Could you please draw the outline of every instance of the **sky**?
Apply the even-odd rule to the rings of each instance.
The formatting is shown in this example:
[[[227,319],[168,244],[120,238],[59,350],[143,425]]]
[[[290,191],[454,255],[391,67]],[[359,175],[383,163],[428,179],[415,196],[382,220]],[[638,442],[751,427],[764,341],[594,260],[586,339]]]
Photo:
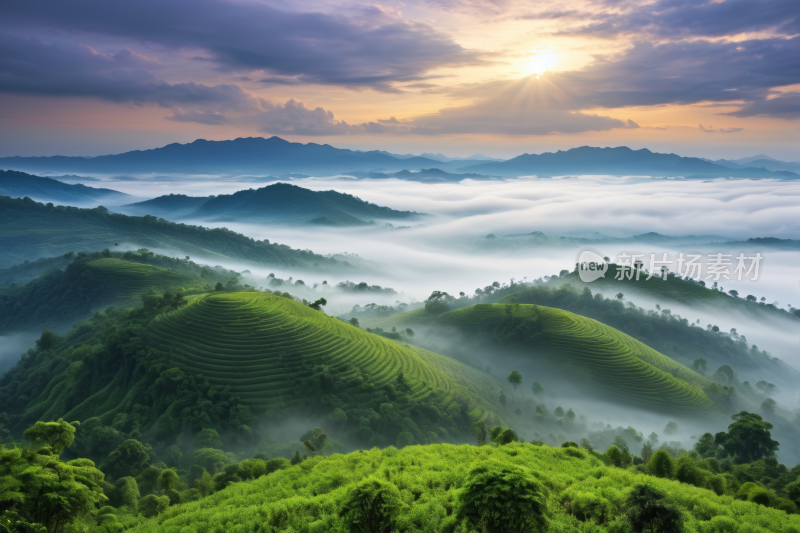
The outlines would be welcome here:
[[[440,152],[453,156],[482,155],[505,157],[583,146],[626,146],[712,158],[733,158],[762,154],[785,160],[800,160],[800,21],[796,0],[565,0],[561,2],[498,0],[411,0],[403,2],[164,0],[128,2],[43,0],[35,2],[5,2],[0,9],[0,155],[96,155],[156,147],[173,142],[277,135],[292,141],[326,143],[339,147],[388,150],[405,153]]]

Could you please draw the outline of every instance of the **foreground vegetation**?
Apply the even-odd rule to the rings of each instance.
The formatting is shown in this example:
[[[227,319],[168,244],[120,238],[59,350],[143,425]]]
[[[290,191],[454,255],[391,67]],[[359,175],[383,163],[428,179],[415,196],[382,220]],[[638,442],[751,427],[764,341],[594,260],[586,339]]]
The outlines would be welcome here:
[[[218,532],[496,532],[519,533],[545,531],[701,533],[748,532],[797,533],[800,529],[800,466],[789,470],[769,456],[779,444],[769,438],[770,425],[751,413],[738,413],[726,433],[705,437],[676,460],[665,451],[652,452],[646,460],[611,445],[604,454],[569,442],[558,448],[520,441],[513,430],[499,426],[486,433],[477,430],[480,446],[439,444],[363,449],[346,455],[324,451],[324,433],[315,433],[307,442],[308,453],[291,460],[258,456],[238,462],[229,459],[216,463],[201,460],[220,451],[202,447],[188,472],[181,460],[173,468],[145,457],[131,472],[119,471],[119,454],[112,454],[99,468],[87,458],[63,462],[59,457],[73,442],[78,422],[39,422],[24,433],[29,444],[8,446],[0,451],[0,509],[3,532],[48,533],[83,531],[118,533],[123,531],[203,533]],[[207,444],[215,435],[197,435],[198,444]],[[725,462],[715,459],[719,454],[727,455]],[[117,474],[109,479],[103,471]]]

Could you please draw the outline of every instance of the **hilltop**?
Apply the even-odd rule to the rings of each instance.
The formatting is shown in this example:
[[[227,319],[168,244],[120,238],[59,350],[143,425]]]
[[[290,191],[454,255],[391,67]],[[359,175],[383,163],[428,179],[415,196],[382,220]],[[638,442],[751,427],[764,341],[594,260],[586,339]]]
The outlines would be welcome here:
[[[643,465],[626,469],[613,467],[603,455],[572,447],[558,449],[517,442],[493,447],[437,445],[376,449],[326,457],[318,456],[244,482],[229,483],[227,488],[198,501],[168,506],[155,520],[139,525],[134,531],[153,533],[180,531],[353,531],[347,520],[350,511],[358,518],[361,508],[352,503],[380,498],[389,502],[372,513],[394,525],[393,531],[468,531],[459,512],[470,484],[482,475],[494,474],[493,483],[471,489],[481,492],[476,504],[495,512],[494,521],[507,524],[497,531],[514,531],[522,513],[533,513],[540,508],[524,497],[535,488],[542,499],[549,531],[626,531],[631,529],[628,497],[637,485],[647,485],[669,498],[658,504],[677,507],[685,518],[687,531],[749,531],[786,532],[800,529],[800,517],[750,501],[736,500],[728,493],[738,486],[733,477],[720,474],[701,460],[680,463],[689,464],[694,477],[683,482],[664,476],[647,475]],[[135,524],[121,508],[119,519]],[[248,476],[243,466],[237,480]],[[768,493],[776,502],[782,501]]]
[[[536,376],[540,380],[560,383],[563,389],[589,390],[596,396],[631,406],[644,407],[650,410],[702,417],[718,417],[721,412],[703,391],[712,381],[618,330],[591,319],[562,310],[538,305],[506,303],[502,300],[497,304],[477,304],[433,316],[423,309],[368,322],[369,326],[383,327],[428,326],[428,335],[452,338],[453,351],[474,359],[490,361],[492,365],[513,366],[525,376]]]
[[[283,293],[216,291],[185,297],[170,293],[146,296],[143,307],[131,310],[111,308],[75,326],[64,338],[47,332],[21,362],[0,380],[0,401],[12,419],[8,427],[17,432],[40,419],[61,418],[84,420],[96,417],[106,425],[122,419],[121,427],[138,429],[150,442],[170,444],[183,431],[196,432],[213,427],[233,443],[257,445],[256,418],[331,417],[340,438],[366,447],[394,445],[403,431],[412,435],[403,442],[460,441],[469,439],[473,421],[502,422],[506,417],[495,404],[496,381],[482,372],[435,353],[373,335],[312,308]],[[24,391],[24,398],[11,402]],[[39,379],[46,370],[48,380]]]
[[[14,198],[29,197],[37,201],[80,206],[94,206],[102,204],[113,205],[128,203],[134,200],[133,196],[109,189],[89,187],[81,184],[69,184],[50,178],[37,176],[21,172],[0,170],[0,196],[8,196]]]
[[[24,261],[64,254],[74,250],[97,251],[121,245],[134,249],[141,248],[171,250],[180,255],[198,256],[206,260],[227,259],[265,265],[304,268],[331,268],[354,269],[349,263],[321,256],[310,251],[295,250],[286,245],[256,240],[223,228],[209,229],[199,226],[173,223],[153,216],[138,217],[112,213],[103,208],[86,209],[41,204],[27,198],[20,200],[0,196],[0,225],[5,229],[0,235],[0,267],[7,267]]]
[[[745,167],[731,168],[697,158],[652,152],[646,149],[634,150],[627,147],[604,148],[585,146],[564,151],[550,152],[539,154],[524,154],[503,162],[494,162],[462,167],[460,171],[501,176],[535,175],[541,177],[569,175],[624,175],[670,177],[682,176],[687,177],[737,177],[795,179],[800,178],[800,174],[783,170],[772,171],[762,168]]]
[[[186,294],[209,290],[217,283],[238,283],[239,274],[219,267],[213,268],[202,267],[188,260],[157,255],[143,249],[136,252],[120,252],[68,253],[58,262],[44,274],[23,285],[9,284],[0,287],[0,335],[21,331],[40,331],[47,328],[57,331],[67,331],[76,321],[85,319],[92,313],[112,305],[126,307],[140,305],[142,296],[149,290],[163,292],[169,288],[182,291]]]
[[[118,207],[119,212],[136,215],[152,215],[173,219],[250,222],[293,225],[318,224],[342,226],[363,225],[380,220],[407,220],[421,215],[415,212],[399,211],[369,203],[349,194],[332,191],[314,191],[286,183],[277,183],[258,189],[242,190],[230,195],[222,195],[207,197],[190,197],[182,195],[161,196],[155,199]]]
[[[10,157],[0,158],[0,167],[29,171],[134,173],[155,172],[170,172],[204,174],[217,172],[226,174],[247,172],[268,173],[297,172],[311,174],[334,175],[343,172],[384,169],[394,170],[430,168],[443,163],[422,157],[400,159],[378,151],[363,152],[312,143],[293,143],[274,136],[269,138],[253,137],[222,141],[211,141],[199,139],[187,144],[174,143],[159,148],[94,157]]]

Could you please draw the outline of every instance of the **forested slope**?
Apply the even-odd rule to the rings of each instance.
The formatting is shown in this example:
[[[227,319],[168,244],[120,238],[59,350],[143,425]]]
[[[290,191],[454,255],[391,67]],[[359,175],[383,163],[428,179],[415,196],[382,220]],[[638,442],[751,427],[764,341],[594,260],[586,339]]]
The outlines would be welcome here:
[[[113,249],[116,243],[134,248],[169,249],[180,255],[200,256],[209,259],[245,260],[252,263],[276,266],[306,268],[314,267],[347,268],[348,264],[305,251],[293,249],[287,246],[271,243],[267,240],[258,241],[223,228],[212,229],[170,222],[150,216],[138,217],[109,213],[105,208],[85,209],[37,203],[27,198],[17,200],[0,196],[0,225],[5,229],[0,235],[0,267],[7,267],[28,260],[59,255],[75,250],[98,251],[106,248]]]

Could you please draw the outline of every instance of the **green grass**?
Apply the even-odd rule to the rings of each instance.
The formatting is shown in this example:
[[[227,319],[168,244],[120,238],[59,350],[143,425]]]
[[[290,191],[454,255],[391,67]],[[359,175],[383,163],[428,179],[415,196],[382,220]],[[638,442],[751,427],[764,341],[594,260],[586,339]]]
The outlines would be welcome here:
[[[149,328],[157,346],[172,352],[172,361],[204,376],[213,384],[232,387],[230,391],[249,404],[265,409],[288,407],[302,402],[304,393],[297,381],[309,375],[309,366],[323,364],[337,371],[354,390],[363,380],[379,386],[395,380],[401,371],[410,379],[413,398],[422,399],[437,389],[453,393],[460,391],[474,398],[483,416],[494,408],[484,398],[499,386],[491,377],[443,356],[371,334],[287,298],[255,292],[247,293],[217,293],[193,299],[185,308],[158,316]],[[336,394],[347,395],[343,389]]]
[[[690,369],[618,330],[591,319],[565,311],[542,306],[498,303],[494,304],[479,304],[451,311],[435,318],[428,315],[427,323],[434,326],[454,327],[468,335],[481,334],[484,340],[494,341],[493,332],[511,320],[531,326],[533,334],[530,339],[521,340],[522,352],[531,358],[530,363],[567,370],[575,380],[613,400],[653,410],[678,414],[718,417],[722,414],[712,401],[702,392],[702,388],[711,382]],[[381,319],[381,327],[402,326],[423,322],[416,311]]]
[[[192,289],[191,285],[200,285],[198,281],[161,267],[113,258],[104,258],[87,263],[92,273],[103,280],[106,289],[102,295],[101,305],[132,303],[136,303],[140,296],[150,289],[162,292],[169,287],[180,286]]]
[[[546,500],[551,531],[604,533],[608,531],[627,531],[625,502],[634,485],[648,484],[667,494],[668,500],[684,512],[687,532],[714,533],[721,531],[795,533],[800,529],[800,516],[734,498],[673,480],[658,478],[634,471],[605,466],[599,459],[575,448],[567,449],[513,443],[502,447],[441,445],[411,446],[398,450],[393,447],[309,459],[298,465],[246,482],[240,482],[199,501],[171,506],[155,519],[137,523],[123,514],[120,519],[134,527],[137,533],[176,533],[315,532],[344,533],[348,531],[341,514],[350,489],[366,479],[378,479],[396,486],[402,503],[396,518],[395,531],[418,532],[466,531],[454,521],[460,496],[473,468],[480,465],[506,465],[519,468],[542,483],[550,492]]]

